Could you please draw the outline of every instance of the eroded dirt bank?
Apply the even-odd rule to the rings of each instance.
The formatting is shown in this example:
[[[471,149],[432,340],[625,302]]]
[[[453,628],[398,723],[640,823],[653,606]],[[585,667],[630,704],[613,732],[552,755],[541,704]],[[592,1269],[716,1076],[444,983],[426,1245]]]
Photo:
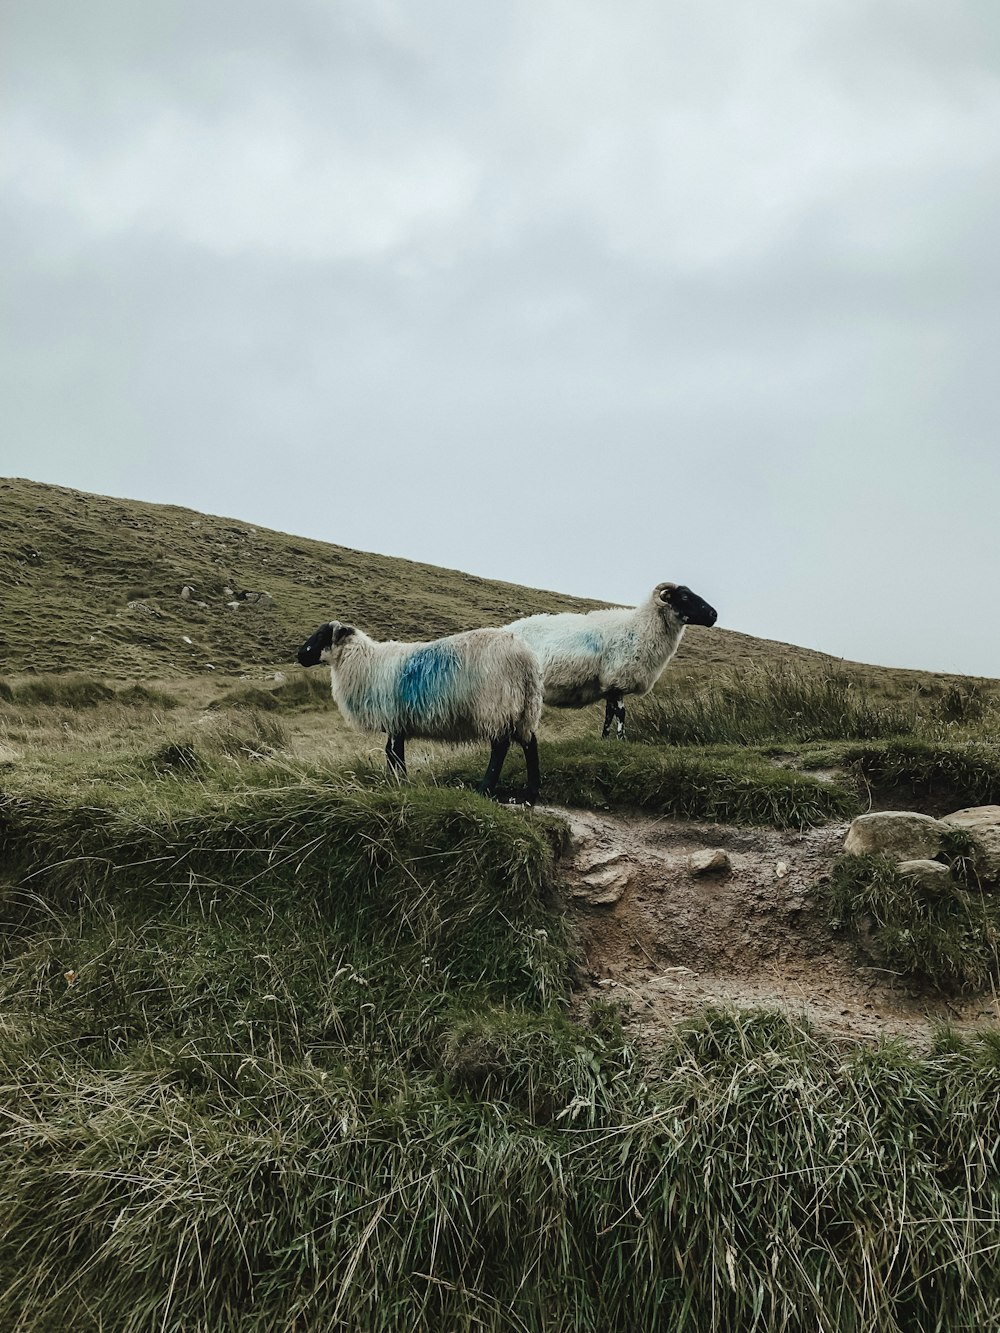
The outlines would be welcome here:
[[[834,1035],[857,1040],[901,1035],[922,1043],[942,1022],[965,1028],[1000,1020],[1000,1006],[992,995],[952,999],[918,991],[911,983],[867,959],[856,940],[833,935],[815,889],[841,848],[847,824],[831,825],[802,834],[551,808],[570,823],[574,846],[562,863],[563,884],[576,925],[582,960],[578,1001],[581,1007],[600,994],[628,1003],[628,1022],[654,1040],[658,1028],[710,1005],[784,1008]],[[717,848],[727,853],[730,869],[692,874],[689,856]]]

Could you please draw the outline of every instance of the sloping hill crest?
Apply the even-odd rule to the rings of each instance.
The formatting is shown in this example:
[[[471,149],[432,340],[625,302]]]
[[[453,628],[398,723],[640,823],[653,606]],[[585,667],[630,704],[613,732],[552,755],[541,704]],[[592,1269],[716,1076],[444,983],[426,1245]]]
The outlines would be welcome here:
[[[0,479],[0,568],[6,612],[0,623],[0,669],[8,671],[86,670],[112,676],[171,676],[204,671],[207,663],[226,672],[290,662],[300,641],[325,617],[354,622],[380,638],[426,639],[481,625],[497,625],[529,613],[592,608],[603,603],[477,577],[460,571],[359,551],[178,507],[107,497],[22,479]],[[678,660],[688,666],[788,660],[820,663],[838,660],[818,653],[725,630],[692,628],[685,637]],[[650,586],[671,572],[650,570]],[[263,605],[253,605],[255,593],[267,593]]]

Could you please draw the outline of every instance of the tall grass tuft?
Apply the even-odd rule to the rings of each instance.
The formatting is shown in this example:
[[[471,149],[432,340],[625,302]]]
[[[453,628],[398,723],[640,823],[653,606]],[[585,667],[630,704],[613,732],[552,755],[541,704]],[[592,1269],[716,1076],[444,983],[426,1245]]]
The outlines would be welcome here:
[[[212,752],[231,757],[267,758],[288,745],[287,730],[279,719],[254,707],[242,707],[237,709],[207,715],[198,729],[198,743]]]
[[[843,752],[843,760],[858,772],[871,787],[883,793],[896,793],[901,800],[915,800],[946,812],[962,806],[1000,803],[1000,740],[955,742],[945,740],[925,741],[913,739],[846,747]]]
[[[18,703],[32,705],[59,706],[70,708],[91,708],[115,699],[117,693],[113,687],[93,677],[83,674],[41,676],[22,681],[13,687],[14,700]]]
[[[330,686],[329,674],[325,671],[311,674],[301,670],[274,687],[248,684],[228,690],[212,703],[209,707],[249,707],[264,711],[296,711],[302,709],[331,709],[335,707]]]
[[[663,692],[637,701],[631,707],[630,733],[637,739],[680,745],[756,745],[771,741],[794,742],[839,739],[870,739],[911,734],[921,723],[915,699],[900,701],[879,698],[858,678],[843,672],[821,674],[790,667],[754,668],[720,673],[692,693]]]
[[[167,711],[178,706],[177,698],[167,691],[137,683],[117,687],[84,673],[69,673],[33,677],[14,682],[0,680],[0,701],[36,707],[57,707],[71,709],[93,709],[106,704],[115,703],[131,707],[149,707]]]
[[[823,890],[835,928],[848,927],[859,933],[868,952],[889,968],[945,993],[976,992],[1000,985],[1000,902],[996,893],[982,890],[970,870],[968,858],[960,853],[952,859],[953,881],[930,886],[900,873],[893,858],[882,856],[843,856],[835,865]]]

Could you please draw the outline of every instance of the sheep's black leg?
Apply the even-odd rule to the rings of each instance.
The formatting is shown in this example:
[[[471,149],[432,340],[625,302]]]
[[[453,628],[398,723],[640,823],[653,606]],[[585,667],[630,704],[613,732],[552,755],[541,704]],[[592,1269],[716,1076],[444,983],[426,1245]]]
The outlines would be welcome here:
[[[537,739],[534,733],[527,743],[521,743],[524,751],[527,773],[527,779],[525,793],[525,802],[529,805],[534,805],[538,798],[540,791],[540,772]]]
[[[389,774],[401,777],[406,776],[404,735],[389,735],[385,749],[387,760],[387,770]]]
[[[481,795],[492,796],[498,780],[512,740],[508,736],[492,740],[490,761],[485,775],[478,789]]]
[[[617,740],[625,740],[625,709],[622,692],[612,691],[606,695],[606,711],[604,724],[602,732],[602,738],[608,738],[613,720],[617,723]]]

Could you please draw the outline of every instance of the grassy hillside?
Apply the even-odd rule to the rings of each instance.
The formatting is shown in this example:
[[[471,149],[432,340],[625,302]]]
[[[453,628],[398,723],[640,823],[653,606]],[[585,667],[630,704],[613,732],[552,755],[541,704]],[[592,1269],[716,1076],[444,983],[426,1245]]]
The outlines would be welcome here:
[[[845,1046],[780,1013],[703,1013],[652,1051],[636,1050],[607,1002],[571,1018],[574,963],[569,914],[555,878],[565,833],[557,819],[495,807],[472,794],[418,783],[406,789],[256,755],[226,766],[108,773],[81,793],[22,779],[0,794],[0,1327],[24,1333],[68,1327],[138,1333],[367,1330],[373,1333],[628,1333],[637,1328],[695,1333],[917,1333],[994,1328],[1000,1305],[994,1253],[999,1226],[1000,1048],[995,1033],[940,1035],[931,1048]]]
[[[24,1333],[70,1328],[141,1333],[398,1333],[629,1333],[636,1328],[694,1333],[970,1333],[1000,1322],[1000,1039],[994,1026],[974,1030],[957,1005],[1000,989],[1000,908],[955,852],[955,884],[928,897],[881,866],[847,862],[814,846],[842,846],[842,821],[875,802],[936,812],[1000,801],[1000,706],[995,683],[865,668],[722,630],[690,632],[665,688],[630,709],[630,744],[597,740],[600,710],[547,710],[541,727],[544,795],[574,811],[507,809],[469,792],[485,765],[484,749],[413,744],[407,784],[386,780],[380,739],[349,731],[330,700],[328,673],[295,668],[269,679],[321,616],[340,614],[385,635],[429,635],[530,611],[590,604],[181,511],[11,480],[0,484],[0,572],[5,599],[0,656],[0,1329]],[[606,990],[587,969],[586,933],[625,923],[617,905],[579,905],[572,886],[581,812],[616,821],[629,858],[637,819],[654,839],[693,820],[711,847],[726,824],[735,835],[732,893],[754,904],[752,944],[771,973],[803,916],[811,921],[808,988],[835,956],[924,1002],[933,992],[958,1022],[919,1041],[845,1040],[780,1000],[766,1008],[721,954],[735,1008],[700,1007],[679,1026],[634,985],[671,985],[703,964],[636,934],[627,986]],[[693,930],[749,951],[705,879],[689,880]],[[675,876],[669,847],[648,871],[650,895],[676,920]],[[255,611],[225,605],[243,592],[269,592],[274,605]]]
[[[3,582],[5,612],[0,628],[0,668],[9,671],[89,670],[112,676],[170,677],[204,670],[206,662],[223,671],[289,662],[302,639],[325,617],[353,621],[379,637],[426,638],[543,611],[589,608],[598,603],[289,535],[182,508],[105,497],[19,479],[0,480],[0,578]],[[677,666],[793,661],[805,664],[834,661],[823,655],[729,631],[692,628],[682,644]],[[247,592],[267,592],[274,601],[267,609],[232,611],[227,604]],[[672,572],[651,569],[649,586]],[[195,590],[190,601],[180,597],[185,584]]]

